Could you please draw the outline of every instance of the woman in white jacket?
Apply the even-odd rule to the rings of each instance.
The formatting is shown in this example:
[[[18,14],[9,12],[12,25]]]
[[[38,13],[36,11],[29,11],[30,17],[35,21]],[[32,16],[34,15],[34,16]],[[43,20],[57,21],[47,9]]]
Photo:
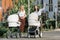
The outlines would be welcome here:
[[[31,24],[36,21],[38,21],[38,16],[41,16],[42,11],[46,10],[45,9],[45,3],[44,6],[42,9],[38,9],[40,8],[36,5],[34,7],[34,12],[32,12],[29,16],[29,20],[30,24]],[[34,20],[35,20],[35,21],[34,22]],[[32,22],[31,23],[31,21],[32,21]],[[36,25],[36,24],[35,23],[35,25]]]
[[[42,11],[46,10],[45,9],[45,4],[44,2],[44,7],[42,9],[38,9],[40,8],[36,5],[34,7],[34,12],[32,12],[29,16],[29,22],[28,20],[30,26],[31,25],[37,26],[37,31],[39,29],[40,25],[40,21],[38,21],[38,16],[41,16]],[[41,36],[42,38],[42,33],[40,34]]]

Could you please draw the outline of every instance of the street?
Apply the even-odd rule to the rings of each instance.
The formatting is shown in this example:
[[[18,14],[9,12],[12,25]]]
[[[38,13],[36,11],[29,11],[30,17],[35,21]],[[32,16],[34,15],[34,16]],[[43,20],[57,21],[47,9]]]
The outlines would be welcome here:
[[[50,31],[46,32],[43,32],[43,37],[41,38],[29,38],[25,37],[21,38],[8,38],[10,39],[4,38],[0,38],[0,40],[60,40],[60,31]],[[25,36],[26,36],[26,35],[25,34]]]

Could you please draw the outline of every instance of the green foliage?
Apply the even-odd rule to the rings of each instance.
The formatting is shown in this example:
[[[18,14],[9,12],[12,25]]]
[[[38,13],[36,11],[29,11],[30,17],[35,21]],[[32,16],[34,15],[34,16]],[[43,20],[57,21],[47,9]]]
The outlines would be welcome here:
[[[0,36],[1,36],[5,35],[3,34],[6,33],[8,29],[4,27],[0,27]]]
[[[7,26],[7,21],[6,23],[4,22],[0,22],[0,37],[1,37],[6,33],[8,29]]]
[[[17,13],[20,6],[20,5],[24,5],[25,7],[26,14],[28,14],[28,0],[18,0],[18,4],[17,2],[16,4],[14,0],[14,6],[12,10],[10,10],[10,14],[12,14]],[[30,0],[30,12],[33,12],[34,9],[33,8],[35,4],[35,0]],[[41,6],[40,3],[39,6]]]
[[[49,20],[51,19],[48,20],[45,22],[47,30],[48,29],[50,29],[52,25],[52,29],[55,29],[55,20]]]
[[[58,23],[58,28],[60,28],[60,23]]]
[[[13,9],[11,11],[10,9],[10,14],[13,14],[18,12],[18,6],[15,4]]]
[[[24,0],[18,0],[18,3],[15,3],[14,1],[14,7],[10,10],[10,14],[14,14],[18,12],[20,5],[24,5],[25,6],[26,14],[28,13],[28,1]]]

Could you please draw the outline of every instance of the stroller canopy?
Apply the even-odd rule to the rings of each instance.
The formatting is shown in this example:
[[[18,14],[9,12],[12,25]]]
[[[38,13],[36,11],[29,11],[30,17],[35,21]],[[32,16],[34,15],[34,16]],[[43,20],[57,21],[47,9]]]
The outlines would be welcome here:
[[[19,19],[17,14],[12,14],[14,15],[10,15],[7,19],[8,22],[18,22]]]
[[[18,21],[19,19],[17,14],[12,14],[14,15],[10,15],[7,19],[9,27],[15,27],[20,26],[20,22]]]

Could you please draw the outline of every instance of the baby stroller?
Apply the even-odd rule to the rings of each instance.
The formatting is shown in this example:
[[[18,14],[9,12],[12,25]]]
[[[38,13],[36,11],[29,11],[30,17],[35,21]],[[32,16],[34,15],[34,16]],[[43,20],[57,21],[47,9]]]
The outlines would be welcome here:
[[[18,21],[19,19],[17,14],[12,14],[14,15],[10,15],[7,19],[9,31],[8,29],[6,37],[8,38],[11,37],[11,39],[14,35],[16,38],[20,37],[20,29],[19,31],[20,22]]]
[[[29,24],[27,37],[32,37],[30,36],[39,37],[41,38],[42,37],[42,33],[41,30],[38,30],[42,27],[40,26],[41,22],[40,24],[41,18],[40,19],[38,22],[38,15],[35,13],[31,13],[28,18],[28,24]]]

